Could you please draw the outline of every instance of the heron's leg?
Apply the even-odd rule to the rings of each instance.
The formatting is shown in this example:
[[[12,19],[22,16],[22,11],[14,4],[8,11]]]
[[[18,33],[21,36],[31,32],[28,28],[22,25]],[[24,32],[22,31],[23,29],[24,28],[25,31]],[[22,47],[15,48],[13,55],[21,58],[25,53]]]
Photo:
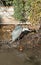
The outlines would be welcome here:
[[[20,42],[19,40],[20,40],[18,36],[18,39],[16,41],[16,45],[18,46]]]

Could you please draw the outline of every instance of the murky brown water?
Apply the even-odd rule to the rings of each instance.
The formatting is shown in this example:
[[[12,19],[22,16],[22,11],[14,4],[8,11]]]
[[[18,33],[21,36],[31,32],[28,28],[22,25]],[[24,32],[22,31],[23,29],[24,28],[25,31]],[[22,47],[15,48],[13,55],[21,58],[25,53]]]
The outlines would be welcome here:
[[[22,52],[18,51],[18,50],[13,48],[9,49],[3,49],[5,50],[1,49],[0,52],[0,65],[41,65],[41,46],[39,47],[34,48],[30,49],[27,49]]]

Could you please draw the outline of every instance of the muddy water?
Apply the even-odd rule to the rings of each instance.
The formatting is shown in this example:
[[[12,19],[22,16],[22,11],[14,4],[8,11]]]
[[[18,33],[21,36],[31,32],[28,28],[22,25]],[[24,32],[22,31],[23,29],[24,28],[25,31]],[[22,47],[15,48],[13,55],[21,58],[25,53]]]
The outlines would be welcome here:
[[[0,55],[0,65],[24,65],[24,55],[21,53],[15,50],[11,51],[11,50],[8,52],[1,52]]]
[[[16,53],[16,51],[11,51],[13,52],[4,52],[0,53],[0,65],[23,65],[22,59],[19,57],[18,56]]]
[[[18,51],[18,50],[13,48],[11,49],[6,49],[8,50],[4,49],[6,50],[1,50],[0,55],[0,65],[41,65],[41,48],[39,46],[37,49],[37,47],[33,49],[27,49],[22,52]]]

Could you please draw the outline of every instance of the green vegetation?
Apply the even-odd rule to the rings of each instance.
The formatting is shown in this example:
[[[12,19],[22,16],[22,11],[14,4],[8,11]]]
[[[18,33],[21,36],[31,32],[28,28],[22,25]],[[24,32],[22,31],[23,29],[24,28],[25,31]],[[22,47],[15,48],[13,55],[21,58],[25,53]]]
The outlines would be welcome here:
[[[13,4],[13,0],[0,0],[0,4],[6,6],[12,6]]]
[[[13,0],[6,0],[5,3],[6,1],[6,5],[11,6],[13,5]]]
[[[24,21],[29,20],[32,24],[36,24],[40,22],[39,21],[41,16],[41,0],[14,0],[14,6],[15,14],[14,15],[16,19]]]
[[[14,15],[16,19],[20,20],[25,21],[25,4],[24,0],[14,0],[14,6],[15,14]]]
[[[41,1],[39,0],[35,0],[37,1],[32,1],[31,4],[31,8],[29,9],[31,9],[29,13],[29,20],[32,24],[36,25],[39,24],[41,16]]]

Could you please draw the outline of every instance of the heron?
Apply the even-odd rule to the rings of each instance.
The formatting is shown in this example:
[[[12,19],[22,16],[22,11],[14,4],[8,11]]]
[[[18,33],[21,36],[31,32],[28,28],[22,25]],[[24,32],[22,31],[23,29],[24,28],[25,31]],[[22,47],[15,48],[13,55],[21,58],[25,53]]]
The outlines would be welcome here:
[[[27,34],[32,30],[30,30],[27,28],[25,28],[21,27],[23,26],[17,25],[14,30],[13,30],[11,34],[12,38],[9,44],[8,44],[11,48],[12,43],[17,40],[18,42],[18,40],[22,39],[22,37],[26,34]],[[13,45],[15,46],[15,47],[19,44],[17,43]]]
[[[22,35],[20,34],[25,32],[28,33],[31,31],[27,28],[21,28],[23,27],[19,25],[17,26],[16,26],[14,30],[13,29],[11,36],[12,34],[12,41],[15,41],[17,38],[19,41],[19,36]]]

